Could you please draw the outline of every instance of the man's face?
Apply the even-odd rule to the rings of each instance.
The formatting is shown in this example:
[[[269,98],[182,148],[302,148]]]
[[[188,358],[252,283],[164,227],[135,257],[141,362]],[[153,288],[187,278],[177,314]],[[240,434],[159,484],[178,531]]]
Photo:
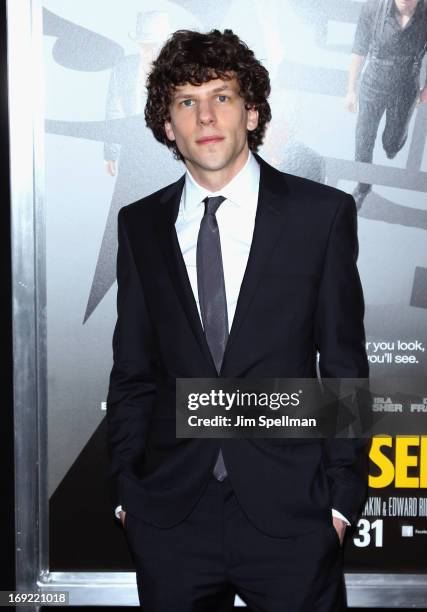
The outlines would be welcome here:
[[[174,141],[190,170],[209,172],[234,168],[242,159],[246,159],[248,150],[247,131],[255,129],[258,123],[258,111],[253,109],[247,110],[243,99],[239,94],[239,84],[234,77],[229,80],[214,79],[198,86],[187,84],[176,87],[170,109],[170,121],[165,122],[165,132],[170,141]]]
[[[419,0],[395,0],[395,2],[396,6],[400,13],[401,12],[408,12],[410,13],[414,11],[417,5]]]

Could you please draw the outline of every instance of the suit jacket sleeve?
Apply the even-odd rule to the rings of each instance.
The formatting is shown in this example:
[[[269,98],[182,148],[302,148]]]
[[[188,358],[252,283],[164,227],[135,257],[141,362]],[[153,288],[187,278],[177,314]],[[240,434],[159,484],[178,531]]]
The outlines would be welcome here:
[[[156,388],[152,346],[152,329],[144,298],[142,285],[139,277],[126,231],[124,217],[124,209],[121,209],[118,216],[117,293],[117,319],[113,336],[113,366],[111,371],[107,401],[107,433],[110,470],[111,493],[113,508],[121,503],[118,477],[123,472],[132,472],[132,466],[143,456],[146,435],[155,398]]]
[[[354,199],[346,194],[337,209],[331,228],[325,258],[315,324],[316,343],[319,354],[319,367],[321,376],[331,378],[368,378],[369,369],[365,346],[365,337],[363,321],[364,313],[364,302],[362,289],[356,263],[358,254],[357,225],[357,217]],[[333,507],[353,522],[356,518],[366,493],[368,474],[368,451],[369,441],[362,439],[332,439],[325,439],[325,457],[327,477],[330,485]]]
[[[370,1],[362,4],[352,48],[352,53],[362,56],[366,56],[369,52],[370,47],[374,31],[376,12],[377,14],[378,0],[375,2]]]

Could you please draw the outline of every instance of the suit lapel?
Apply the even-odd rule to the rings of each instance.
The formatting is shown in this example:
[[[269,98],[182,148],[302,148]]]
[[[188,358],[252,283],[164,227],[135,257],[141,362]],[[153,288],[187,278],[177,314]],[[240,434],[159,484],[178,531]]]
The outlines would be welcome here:
[[[217,371],[204,333],[196,303],[179,243],[175,228],[175,224],[179,210],[179,206],[185,179],[185,174],[165,192],[160,200],[161,205],[158,209],[156,221],[156,227],[160,245],[169,274],[188,321],[202,351],[213,370],[212,376],[216,376]]]
[[[287,185],[283,174],[274,169],[257,155],[255,156],[260,166],[260,181],[258,201],[253,238],[246,267],[241,286],[231,329],[224,356],[221,374],[228,354],[235,341],[268,260],[285,225],[287,207],[284,202],[287,194]],[[216,369],[207,343],[189,278],[179,244],[175,228],[184,181],[184,175],[162,195],[156,217],[156,228],[161,249],[173,284],[188,319],[191,328],[206,358],[216,376]]]
[[[237,302],[234,316],[220,374],[223,372],[228,354],[237,337],[240,328],[263,273],[264,269],[285,226],[287,215],[286,197],[288,190],[284,175],[269,165],[261,158],[255,154],[256,159],[260,165],[260,184],[254,231],[247,264],[243,278]]]

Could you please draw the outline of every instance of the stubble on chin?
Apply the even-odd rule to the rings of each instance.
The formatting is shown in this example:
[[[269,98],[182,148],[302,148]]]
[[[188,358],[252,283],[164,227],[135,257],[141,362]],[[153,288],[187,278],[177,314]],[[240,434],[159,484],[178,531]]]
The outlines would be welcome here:
[[[245,147],[245,143],[243,143],[237,154],[233,155],[231,152],[227,154],[219,156],[215,159],[213,154],[211,158],[200,156],[187,157],[184,153],[185,164],[206,172],[213,171],[211,172],[220,171],[226,168],[241,155]]]

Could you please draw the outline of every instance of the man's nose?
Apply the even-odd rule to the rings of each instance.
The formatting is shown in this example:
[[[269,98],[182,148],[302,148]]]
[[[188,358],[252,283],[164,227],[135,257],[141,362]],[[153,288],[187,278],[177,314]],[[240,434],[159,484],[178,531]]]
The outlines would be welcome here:
[[[204,124],[210,124],[216,122],[216,117],[214,109],[211,100],[200,100],[198,107],[198,117],[199,123]]]

